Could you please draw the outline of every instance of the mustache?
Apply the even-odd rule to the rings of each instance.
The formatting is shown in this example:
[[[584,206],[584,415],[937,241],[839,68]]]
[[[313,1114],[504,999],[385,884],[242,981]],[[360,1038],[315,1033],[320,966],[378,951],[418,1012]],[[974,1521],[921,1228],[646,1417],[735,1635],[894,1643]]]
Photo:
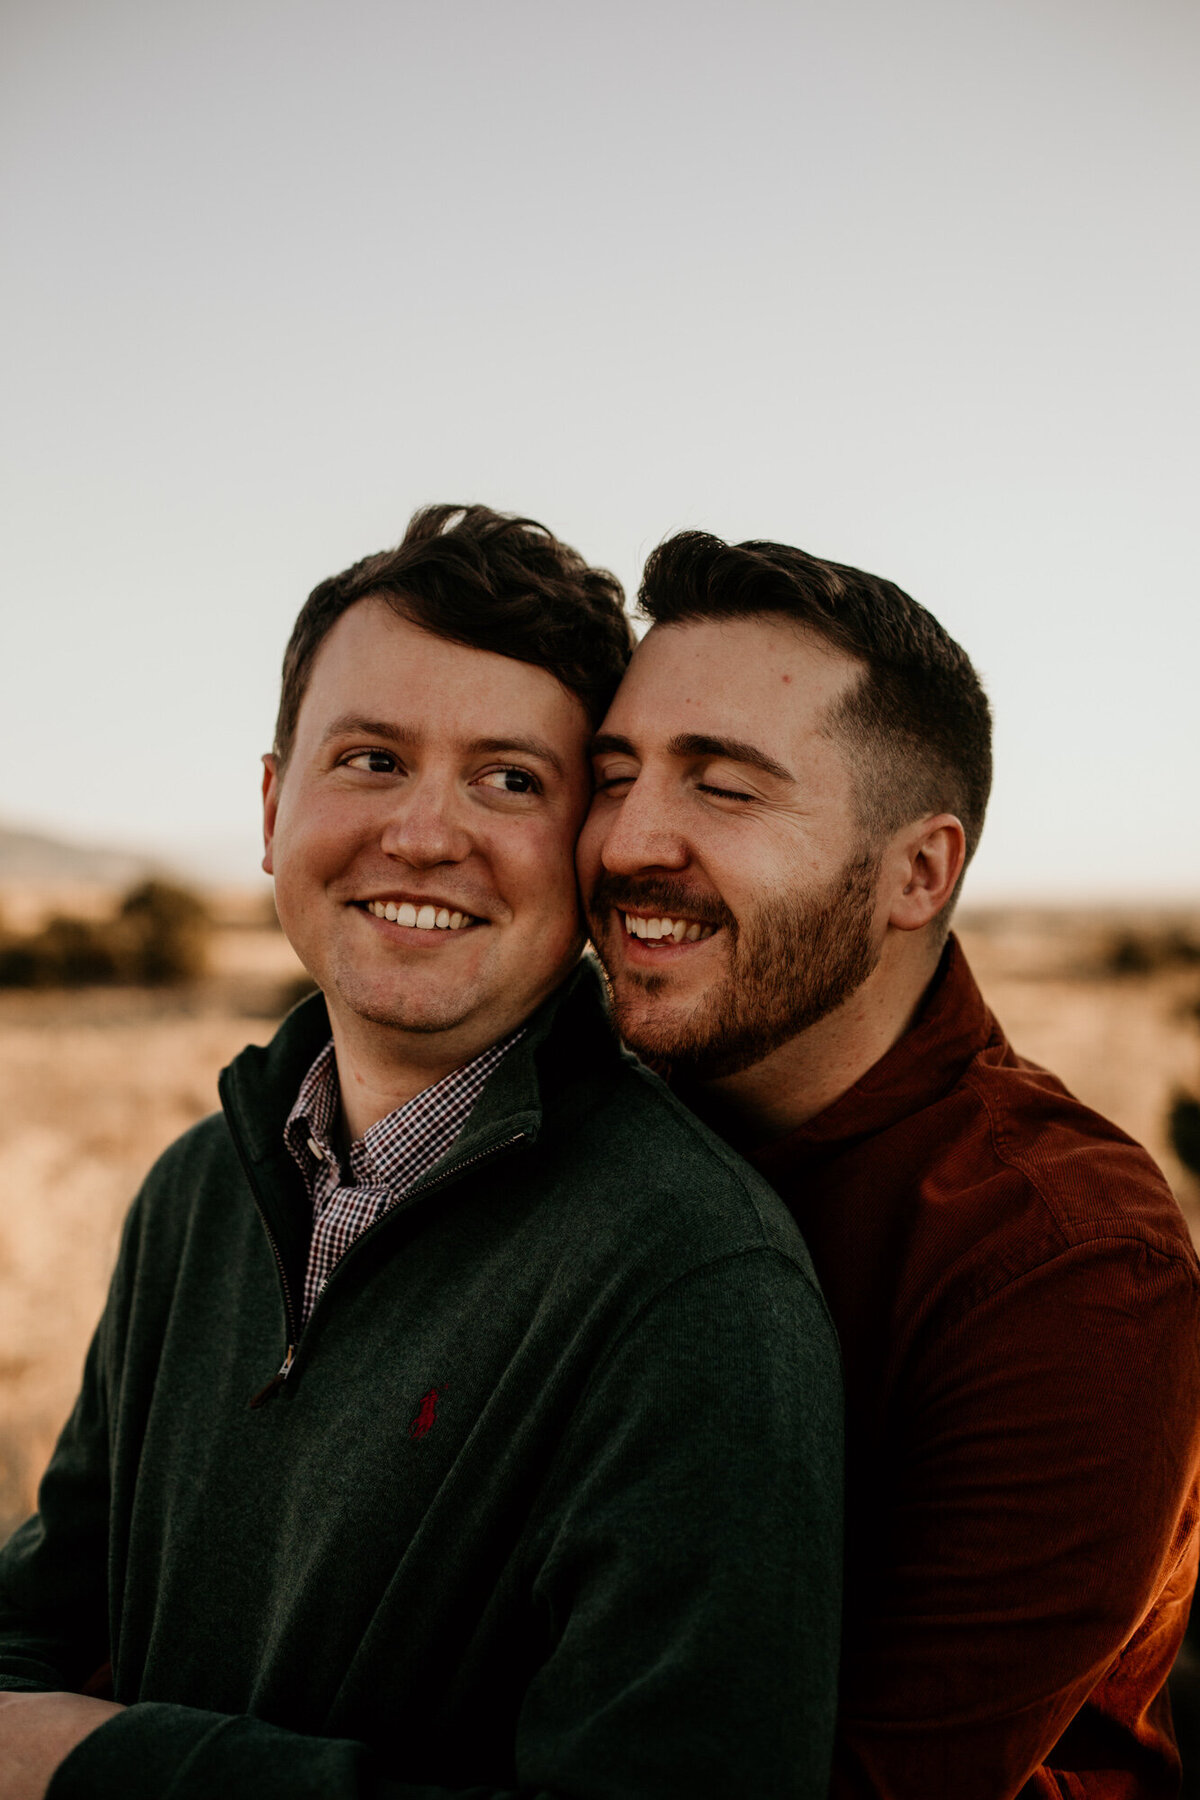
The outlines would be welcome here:
[[[735,917],[718,897],[695,892],[684,882],[664,876],[616,876],[606,872],[599,876],[587,898],[587,912],[597,920],[609,911],[638,911],[658,916],[683,917],[716,927],[723,927],[736,934]]]

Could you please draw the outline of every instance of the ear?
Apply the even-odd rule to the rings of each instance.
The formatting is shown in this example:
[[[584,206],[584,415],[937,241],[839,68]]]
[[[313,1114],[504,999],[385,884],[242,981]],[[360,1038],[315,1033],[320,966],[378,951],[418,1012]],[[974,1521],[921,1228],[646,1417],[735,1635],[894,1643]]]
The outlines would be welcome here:
[[[961,822],[955,815],[941,814],[919,822],[898,835],[895,847],[898,864],[888,920],[889,925],[905,931],[917,931],[931,923],[951,899],[965,862],[965,836]]]
[[[264,872],[273,876],[273,844],[281,774],[278,758],[272,753],[262,757],[263,769],[262,792],[263,804],[263,830],[264,852],[261,865]]]

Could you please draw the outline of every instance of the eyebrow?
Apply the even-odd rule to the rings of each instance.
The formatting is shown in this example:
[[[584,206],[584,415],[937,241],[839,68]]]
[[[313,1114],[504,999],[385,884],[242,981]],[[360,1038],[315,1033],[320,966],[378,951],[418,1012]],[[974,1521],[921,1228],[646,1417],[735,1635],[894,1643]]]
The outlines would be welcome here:
[[[485,755],[516,754],[529,756],[547,763],[560,777],[564,773],[562,759],[546,742],[533,736],[518,734],[474,739],[463,747],[468,755]],[[397,723],[372,719],[358,714],[345,714],[333,721],[325,732],[323,741],[327,742],[348,735],[360,735],[379,738],[398,744],[419,744],[425,739],[425,733]]]
[[[588,755],[595,756],[608,753],[623,754],[637,757],[631,740],[618,735],[607,733],[598,733],[592,739],[588,747]]]
[[[331,722],[323,734],[321,743],[327,743],[339,737],[351,734],[385,738],[395,742],[407,737],[411,740],[413,734],[404,732],[394,723],[376,720],[357,714],[344,714]]]
[[[668,747],[671,754],[680,758],[710,757],[733,761],[756,769],[777,779],[791,783],[796,778],[785,766],[748,741],[697,734],[678,734],[670,740]]]
[[[562,759],[547,743],[533,736],[520,735],[476,739],[466,746],[468,753],[473,755],[488,754],[499,755],[513,753],[529,756],[543,761],[550,765],[558,775],[562,776],[564,772]]]
[[[705,757],[726,759],[756,769],[781,781],[794,782],[795,778],[790,770],[756,746],[744,740],[689,733],[676,735],[670,739],[667,747],[670,754],[681,759]],[[637,753],[630,739],[614,734],[600,733],[591,741],[590,752],[592,756],[604,754],[624,754],[636,758]]]

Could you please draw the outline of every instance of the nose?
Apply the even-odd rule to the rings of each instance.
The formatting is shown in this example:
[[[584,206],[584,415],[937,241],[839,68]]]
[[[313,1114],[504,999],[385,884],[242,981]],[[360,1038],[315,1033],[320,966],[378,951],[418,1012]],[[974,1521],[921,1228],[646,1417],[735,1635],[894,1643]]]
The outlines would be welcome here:
[[[462,818],[454,781],[429,773],[413,779],[398,795],[381,832],[380,846],[386,856],[413,867],[428,868],[444,863],[461,863],[469,857],[474,846],[473,839]]]
[[[594,843],[602,865],[610,874],[631,874],[650,869],[682,870],[690,860],[690,851],[668,789],[642,774],[637,777],[620,800],[597,800],[587,829],[597,833]]]

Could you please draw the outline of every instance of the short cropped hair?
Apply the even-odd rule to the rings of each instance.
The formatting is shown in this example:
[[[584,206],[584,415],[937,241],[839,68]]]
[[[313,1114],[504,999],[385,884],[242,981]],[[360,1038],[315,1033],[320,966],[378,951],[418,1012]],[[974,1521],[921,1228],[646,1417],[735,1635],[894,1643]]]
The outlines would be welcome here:
[[[401,617],[440,638],[544,668],[580,699],[593,725],[603,717],[629,660],[634,642],[620,583],[607,571],[589,566],[578,553],[534,520],[496,512],[486,506],[441,504],[416,511],[398,547],[369,556],[316,586],[299,614],[285,653],[274,747],[282,766],[290,755],[300,708],[320,646],[344,612],[364,599],[380,597]]]
[[[969,658],[932,615],[893,582],[766,540],[731,545],[709,534],[691,530],[666,540],[648,558],[638,598],[642,616],[657,625],[766,616],[784,617],[863,665],[862,677],[833,710],[825,724],[849,749],[862,830],[875,842],[913,820],[943,811],[955,814],[963,824],[968,862],[979,840],[992,780],[991,714],[982,684]]]

